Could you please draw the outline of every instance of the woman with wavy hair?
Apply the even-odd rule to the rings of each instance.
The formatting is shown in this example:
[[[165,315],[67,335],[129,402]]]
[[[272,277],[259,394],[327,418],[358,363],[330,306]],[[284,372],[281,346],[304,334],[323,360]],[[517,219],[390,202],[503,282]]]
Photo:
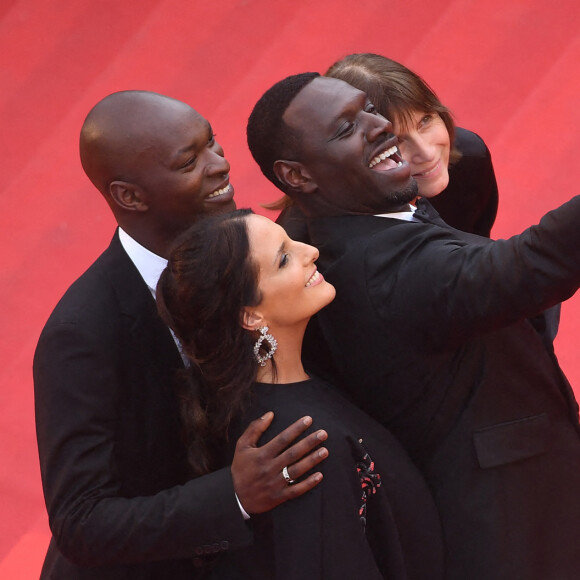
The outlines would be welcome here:
[[[473,132],[455,126],[451,112],[441,102],[437,95],[421,77],[400,63],[380,55],[369,53],[349,54],[335,63],[326,71],[325,76],[340,79],[365,92],[380,114],[393,122],[393,131],[398,136],[401,155],[410,165],[412,174],[417,182],[420,196],[428,199],[446,222],[456,229],[489,237],[496,217],[498,204],[498,190],[489,150],[481,138]],[[284,209],[278,220],[289,232],[292,237],[306,239],[304,220],[287,197],[267,207],[274,209]]]
[[[442,577],[442,546],[439,519],[426,484],[403,450],[389,432],[335,392],[332,387],[307,372],[301,361],[302,340],[309,318],[334,299],[335,288],[325,281],[314,265],[319,253],[314,247],[291,240],[280,226],[245,209],[229,214],[208,218],[193,226],[178,242],[160,279],[157,294],[160,313],[176,335],[189,362],[188,374],[202,379],[188,382],[181,400],[193,475],[199,475],[226,464],[233,454],[232,442],[250,420],[272,410],[276,416],[265,438],[274,437],[289,421],[309,414],[315,420],[311,429],[324,428],[329,435],[325,445],[329,454],[321,468],[323,480],[314,490],[263,515],[252,515],[249,521],[255,536],[253,547],[229,553],[214,561],[209,578],[341,580],[345,578],[435,580]],[[299,463],[284,466],[279,475],[291,486],[304,475]]]

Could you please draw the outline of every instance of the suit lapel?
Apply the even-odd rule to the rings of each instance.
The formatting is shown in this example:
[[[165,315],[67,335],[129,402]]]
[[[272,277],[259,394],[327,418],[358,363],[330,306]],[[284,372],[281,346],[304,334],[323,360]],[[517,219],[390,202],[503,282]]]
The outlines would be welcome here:
[[[177,347],[168,328],[158,315],[154,298],[135,266],[124,250],[116,232],[107,252],[108,263],[106,265],[106,271],[110,277],[110,282],[116,293],[121,312],[127,319],[131,334],[143,352],[143,358],[156,374],[160,373],[166,376],[167,368],[183,368],[183,363]]]

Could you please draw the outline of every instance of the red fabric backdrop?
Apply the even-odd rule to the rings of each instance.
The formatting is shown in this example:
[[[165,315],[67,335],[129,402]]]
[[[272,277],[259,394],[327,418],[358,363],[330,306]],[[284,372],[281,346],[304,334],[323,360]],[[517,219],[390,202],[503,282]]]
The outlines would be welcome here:
[[[34,434],[31,362],[36,340],[44,322],[60,295],[103,249],[114,229],[107,207],[82,173],[77,152],[78,131],[89,108],[112,91],[134,88],[154,90],[187,101],[211,121],[231,163],[238,204],[260,210],[259,203],[276,199],[277,191],[264,180],[247,152],[244,137],[245,121],[255,100],[269,85],[290,73],[323,69],[349,52],[373,51],[395,58],[423,75],[455,113],[458,124],[478,132],[491,148],[500,188],[500,209],[493,237],[507,237],[537,221],[544,212],[578,193],[580,136],[580,5],[574,0],[547,3],[540,0],[407,0],[401,4],[376,0],[334,0],[273,2],[265,0],[138,0],[3,0],[0,6],[0,237],[1,378],[0,453],[0,577],[13,580],[37,578],[49,536],[42,498]],[[580,365],[576,363],[575,342],[580,303],[577,296],[565,304],[556,353],[573,385],[580,386]]]

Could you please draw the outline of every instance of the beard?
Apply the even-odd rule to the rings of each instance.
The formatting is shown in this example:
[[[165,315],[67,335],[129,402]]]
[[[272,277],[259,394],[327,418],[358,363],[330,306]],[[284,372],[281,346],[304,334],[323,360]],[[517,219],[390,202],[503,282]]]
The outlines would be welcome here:
[[[405,188],[392,192],[387,198],[388,202],[393,206],[398,205],[396,206],[407,204],[415,200],[419,196],[418,189],[418,185],[415,179],[411,179],[409,183]]]

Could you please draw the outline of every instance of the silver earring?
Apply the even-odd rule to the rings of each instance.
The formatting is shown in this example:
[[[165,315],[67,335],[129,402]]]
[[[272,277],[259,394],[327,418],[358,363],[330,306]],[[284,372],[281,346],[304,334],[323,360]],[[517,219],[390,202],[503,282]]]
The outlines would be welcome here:
[[[277,349],[277,342],[273,335],[268,333],[269,328],[267,326],[264,326],[257,329],[261,334],[254,346],[253,353],[256,360],[261,366],[265,366],[267,360],[271,359]],[[268,343],[270,347],[268,351],[265,355],[260,355],[259,353],[261,345],[265,341]]]

